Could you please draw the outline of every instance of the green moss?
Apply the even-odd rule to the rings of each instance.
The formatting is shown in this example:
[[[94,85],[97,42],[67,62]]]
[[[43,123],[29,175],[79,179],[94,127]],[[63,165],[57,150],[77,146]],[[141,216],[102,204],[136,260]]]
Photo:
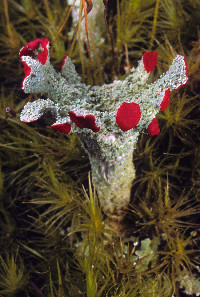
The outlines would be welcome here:
[[[3,259],[3,257],[0,257],[1,276],[0,277],[1,278],[0,285],[1,289],[0,290],[0,294],[3,296],[16,296],[16,294],[23,290],[27,282],[27,276],[25,275],[25,271],[23,262],[18,260],[18,262],[12,253],[10,257],[7,253],[6,259]]]
[[[65,1],[4,0],[0,6],[0,62],[3,70],[0,75],[2,85],[0,100],[0,279],[0,296],[38,296],[42,293],[46,296],[99,296],[152,297],[180,295],[184,291],[189,297],[193,293],[197,295],[199,288],[199,185],[200,161],[199,154],[199,96],[199,63],[199,38],[198,33],[200,5],[198,0],[123,1],[113,1],[116,8],[116,16],[108,9],[108,21],[114,42],[116,70],[118,80],[126,75],[127,66],[136,66],[136,62],[143,52],[151,48],[159,53],[158,70],[153,79],[166,70],[177,53],[186,56],[189,79],[187,85],[174,92],[170,100],[169,108],[158,117],[161,133],[157,136],[150,139],[145,132],[140,138],[133,158],[136,163],[136,179],[133,186],[132,202],[126,213],[125,227],[127,231],[123,239],[118,237],[109,228],[106,217],[101,211],[95,191],[88,182],[89,162],[75,135],[67,137],[57,133],[44,126],[35,125],[29,126],[19,121],[19,114],[26,103],[38,98],[25,95],[21,90],[21,83],[23,79],[23,68],[18,58],[18,52],[23,45],[36,38],[47,37],[52,45],[59,29],[66,19],[69,9]],[[112,52],[109,35],[104,26],[103,11],[100,19],[90,31],[99,34],[91,48],[95,84],[111,81],[117,77],[112,71]],[[54,66],[59,65],[64,55],[70,51],[74,26],[70,17],[56,40],[51,56]],[[72,56],[79,73],[84,76],[84,81],[89,82],[91,78],[85,35],[81,36],[79,31]],[[5,113],[5,107],[9,107],[17,114]]]

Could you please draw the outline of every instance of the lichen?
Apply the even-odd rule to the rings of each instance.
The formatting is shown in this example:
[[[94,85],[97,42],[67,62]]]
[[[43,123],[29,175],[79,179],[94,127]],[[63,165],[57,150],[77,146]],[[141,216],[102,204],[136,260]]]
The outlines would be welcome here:
[[[35,92],[47,96],[47,99],[40,99],[26,104],[19,119],[24,122],[32,122],[50,113],[52,118],[52,129],[67,133],[73,132],[77,134],[90,158],[93,182],[96,186],[101,206],[107,214],[117,214],[129,203],[132,181],[136,175],[132,161],[132,154],[136,146],[138,137],[144,129],[148,129],[151,136],[159,134],[158,122],[155,118],[158,112],[167,108],[169,102],[170,90],[176,89],[187,82],[187,72],[185,58],[179,55],[174,60],[168,71],[152,84],[148,84],[147,80],[157,64],[157,52],[146,52],[138,64],[138,68],[131,68],[131,73],[124,81],[116,80],[110,84],[105,84],[101,86],[91,86],[83,84],[70,58],[64,57],[60,73],[56,72],[50,63],[49,50],[49,43],[47,39],[38,39],[29,43],[21,49],[19,54],[24,65],[25,77],[22,87],[25,93]]]

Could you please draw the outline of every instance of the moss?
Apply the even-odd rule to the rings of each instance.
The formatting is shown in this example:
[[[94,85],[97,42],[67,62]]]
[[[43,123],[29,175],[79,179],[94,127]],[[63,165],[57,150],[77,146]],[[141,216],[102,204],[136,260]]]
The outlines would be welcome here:
[[[21,82],[23,78],[23,70],[17,54],[23,45],[36,38],[47,37],[52,44],[57,36],[51,55],[53,64],[57,67],[65,54],[69,53],[72,43],[74,28],[71,15],[67,20],[69,8],[65,1],[4,0],[0,6],[0,62],[3,70],[0,75],[1,84],[0,109],[0,240],[0,296],[7,296],[101,296],[138,296],[187,296],[198,295],[199,285],[199,175],[200,171],[199,162],[199,79],[199,38],[198,33],[200,6],[198,0],[181,0],[177,1],[165,0],[133,1],[127,0],[115,1],[115,10],[111,11],[111,0],[107,9],[107,19],[114,43],[116,71],[112,72],[113,57],[109,34],[104,26],[103,10],[99,21],[87,31],[99,34],[90,48],[94,75],[94,84],[100,84],[126,77],[129,66],[136,66],[136,62],[146,50],[151,49],[159,53],[158,68],[152,80],[167,69],[177,54],[186,55],[189,79],[187,85],[174,92],[169,107],[158,118],[161,128],[161,134],[150,139],[145,133],[140,136],[134,156],[137,177],[133,184],[131,205],[126,212],[126,236],[119,238],[108,229],[107,218],[102,212],[95,193],[88,181],[89,162],[77,139],[74,135],[67,137],[52,131],[43,123],[30,126],[20,123],[19,115],[23,106],[29,101],[37,99],[36,95],[28,96],[21,91]],[[75,38],[72,59],[85,82],[91,82],[91,77],[84,26],[82,36],[78,33],[78,39]],[[6,106],[15,111],[5,113]],[[58,35],[59,30],[67,18],[66,24]]]

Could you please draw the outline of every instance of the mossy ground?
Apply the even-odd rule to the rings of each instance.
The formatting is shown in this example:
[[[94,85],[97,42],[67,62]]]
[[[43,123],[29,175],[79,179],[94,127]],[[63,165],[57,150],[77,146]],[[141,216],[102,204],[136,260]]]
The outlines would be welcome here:
[[[104,24],[103,11],[99,17],[95,27],[87,26],[90,37],[90,56],[88,52],[86,38],[83,32],[77,29],[77,39],[72,37],[75,30],[71,15],[63,27],[70,9],[63,0],[3,0],[0,6],[0,61],[1,65],[0,128],[0,296],[88,296],[122,296],[127,297],[158,296],[192,296],[200,290],[199,270],[200,190],[200,37],[200,4],[199,0],[126,0],[108,1],[107,19],[112,37],[112,43],[108,30]],[[51,56],[54,66],[59,65],[64,55],[70,53],[78,71],[86,83],[102,84],[117,78],[124,79],[130,67],[134,66],[146,50],[158,51],[158,66],[154,74],[154,79],[168,68],[176,54],[181,54],[186,57],[189,79],[186,85],[171,94],[170,104],[167,110],[158,116],[161,133],[157,136],[150,138],[145,130],[141,136],[133,157],[137,172],[137,176],[133,183],[131,204],[126,214],[126,222],[128,237],[118,238],[107,228],[106,218],[99,207],[95,191],[88,180],[88,174],[90,167],[88,159],[75,135],[66,136],[51,130],[42,124],[25,125],[19,121],[20,111],[27,101],[36,99],[36,95],[27,95],[22,92],[23,70],[18,54],[20,48],[32,39],[47,37],[54,46]],[[96,31],[101,38],[92,38]],[[6,106],[10,108],[12,112],[5,113]]]

